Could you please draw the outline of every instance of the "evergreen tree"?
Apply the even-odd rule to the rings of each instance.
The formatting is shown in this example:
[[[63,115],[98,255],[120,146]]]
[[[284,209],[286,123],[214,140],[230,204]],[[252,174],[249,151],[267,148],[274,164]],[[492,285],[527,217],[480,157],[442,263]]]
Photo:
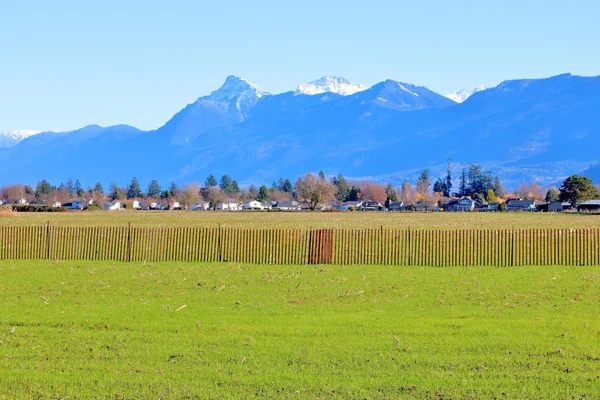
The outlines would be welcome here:
[[[387,185],[385,188],[385,189],[387,196],[387,202],[389,206],[389,202],[393,202],[398,201],[398,199],[396,191],[392,185],[391,184],[387,184]]]
[[[560,201],[571,203],[571,207],[575,207],[577,203],[591,199],[598,198],[599,194],[597,189],[593,185],[590,178],[576,175],[572,175],[564,181],[560,188]]]
[[[549,203],[559,201],[560,195],[559,191],[558,190],[554,188],[550,188],[547,192],[545,197],[545,201]]]
[[[235,180],[234,179],[231,186],[232,192],[233,193],[240,193],[241,191],[241,190],[237,181]]]
[[[99,182],[97,182],[94,187],[93,190],[95,192],[101,194],[103,194],[104,190],[102,184]]]
[[[84,189],[80,187],[77,191],[76,193],[79,198],[82,198],[83,197],[85,193]]]
[[[67,181],[65,186],[67,190],[69,195],[72,196],[74,193],[74,183],[71,177],[69,177]]]
[[[82,188],[81,184],[79,180],[80,179],[76,179],[74,183],[73,189],[75,193],[79,193]]]
[[[280,178],[278,182],[278,184],[277,189],[281,191],[283,191],[284,182],[283,178]]]
[[[158,182],[157,180],[151,180],[148,186],[147,190],[147,194],[149,197],[158,198],[161,192],[161,187]]]
[[[450,195],[452,187],[451,166],[451,159],[448,160],[447,168],[447,172],[445,180],[445,187],[444,196],[446,197],[450,197]]]
[[[36,188],[35,193],[36,198],[41,199],[45,199],[52,191],[52,187],[48,181],[44,179],[40,181],[39,181]]]
[[[179,194],[179,190],[177,185],[175,182],[171,182],[169,189],[170,197],[173,198],[177,198]]]
[[[443,182],[439,177],[434,184],[433,187],[433,192],[436,193],[441,193],[445,195],[445,194],[447,191],[445,182]]]
[[[463,197],[463,196],[467,196],[467,174],[466,169],[467,168],[463,167],[461,173],[460,179],[459,190],[457,193],[458,196]]]
[[[472,196],[479,193],[479,194],[483,193],[482,176],[481,166],[475,164],[471,164],[468,169],[467,177],[468,177],[467,195]]]
[[[494,180],[493,187],[494,192],[497,197],[504,197],[505,193],[505,191],[502,185],[498,176],[495,176]]]
[[[352,186],[348,194],[347,200],[345,201],[357,201],[359,200],[360,190],[358,187],[354,186]]]
[[[117,184],[113,181],[110,185],[109,187],[110,197],[112,200],[122,200],[126,198],[126,194],[119,188],[118,188]]]
[[[161,192],[160,197],[162,199],[169,199],[173,197],[172,192],[169,190],[165,190]]]
[[[281,190],[286,193],[292,193],[293,191],[293,185],[292,185],[290,180],[289,179],[285,179],[283,186]]]
[[[350,193],[352,188],[345,179],[342,174],[337,174],[339,175],[332,178],[332,182],[337,188],[336,199],[340,201],[349,201]]]
[[[228,193],[233,193],[233,182],[230,176],[226,174],[221,177],[220,183],[219,181],[219,186],[223,192]]]
[[[264,185],[262,185],[259,190],[258,197],[257,195],[257,200],[263,202],[268,202],[270,198],[270,192],[268,188]]]
[[[428,193],[431,183],[428,169],[425,169],[418,178],[416,186],[417,192],[419,195],[424,196]]]
[[[252,184],[251,184],[248,189],[248,196],[253,199],[257,199],[259,195],[259,192],[257,188]]]
[[[35,191],[31,185],[24,185],[23,189],[25,194],[28,195],[34,195]]]
[[[207,187],[208,188],[217,186],[217,181],[215,177],[211,174],[207,177],[207,178],[205,182],[205,187]]]
[[[319,175],[320,179],[324,180],[325,178],[326,180],[326,177],[323,170],[320,170]]]
[[[127,198],[131,199],[134,198],[142,197],[142,194],[140,186],[138,181],[136,177],[133,177],[127,189]]]

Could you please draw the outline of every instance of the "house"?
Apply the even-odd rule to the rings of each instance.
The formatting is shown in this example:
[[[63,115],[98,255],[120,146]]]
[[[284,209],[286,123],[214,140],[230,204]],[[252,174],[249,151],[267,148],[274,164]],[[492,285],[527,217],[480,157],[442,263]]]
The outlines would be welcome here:
[[[27,200],[23,198],[22,198],[18,200],[17,200],[15,204],[22,205],[27,205],[29,204]]]
[[[73,201],[69,202],[62,204],[62,207],[66,209],[77,210],[82,210],[87,206],[87,202],[83,201]]]
[[[580,212],[600,212],[600,200],[588,200],[577,205],[577,211]]]
[[[122,202],[118,201],[111,201],[113,202],[108,202],[104,203],[104,209],[108,211],[121,210],[119,209],[125,208],[122,206],[124,206]]]
[[[388,205],[388,210],[391,211],[403,211],[405,210],[404,203],[401,201],[390,201]]]
[[[50,205],[51,207],[58,208],[62,207],[62,204],[58,201],[56,201]]]
[[[508,199],[506,203],[505,211],[536,211],[535,200],[512,199]]]
[[[439,207],[438,206],[437,201],[428,201],[424,199],[422,199],[417,202],[414,207],[415,207],[415,211],[422,211],[420,212],[427,211],[439,211]]]
[[[240,210],[240,206],[239,205],[235,199],[230,198],[225,201],[217,205],[217,210],[224,211],[236,211]]]
[[[475,206],[475,201],[468,197],[463,197],[459,199],[454,199],[448,202],[445,207],[445,211],[456,212],[469,212],[474,210]]]
[[[243,204],[242,209],[247,210],[264,210],[265,208],[265,204],[267,203],[262,203],[256,200],[251,200]]]
[[[193,203],[191,209],[194,211],[205,211],[209,209],[210,207],[210,203],[208,202],[200,202],[198,203]]]
[[[167,206],[167,205],[161,202],[154,201],[149,204],[149,209],[152,210],[165,210]]]
[[[359,209],[362,205],[363,202],[361,201],[346,201],[345,203],[344,201],[338,209],[346,211],[347,210],[355,210]]]
[[[364,211],[377,211],[381,209],[382,205],[378,202],[370,200],[365,200],[358,209]]]
[[[273,204],[271,208],[274,210],[287,211],[297,211],[301,210],[300,204],[298,202],[294,201],[277,201]]]

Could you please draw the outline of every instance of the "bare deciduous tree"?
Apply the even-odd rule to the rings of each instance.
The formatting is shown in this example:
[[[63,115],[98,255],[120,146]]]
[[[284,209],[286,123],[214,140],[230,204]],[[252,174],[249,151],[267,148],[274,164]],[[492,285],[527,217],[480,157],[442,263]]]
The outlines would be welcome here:
[[[372,182],[364,182],[360,184],[360,196],[361,200],[368,200],[375,201],[379,203],[384,203],[387,199],[387,192],[383,186]]]
[[[336,192],[336,187],[332,183],[321,177],[317,177],[309,173],[302,178],[298,178],[295,187],[297,197],[301,200],[308,202],[310,209],[314,210],[320,202],[322,204],[333,200]]]
[[[190,209],[195,204],[201,201],[201,196],[200,192],[201,188],[199,183],[186,184],[181,192],[180,199],[181,205],[186,209]]]

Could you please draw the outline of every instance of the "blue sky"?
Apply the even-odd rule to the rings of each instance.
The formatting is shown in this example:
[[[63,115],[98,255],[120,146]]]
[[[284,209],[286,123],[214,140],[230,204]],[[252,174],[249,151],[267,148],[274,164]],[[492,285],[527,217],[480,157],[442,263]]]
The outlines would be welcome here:
[[[293,6],[281,1],[124,1],[57,1],[0,2],[0,131],[16,129],[42,129],[69,130],[93,123],[104,125],[126,123],[144,129],[156,129],[187,104],[219,87],[229,74],[245,77],[274,94],[293,89],[300,83],[326,75],[341,75],[356,83],[371,85],[388,78],[426,86],[441,93],[482,85],[493,86],[506,79],[545,77],[566,72],[582,75],[600,75],[599,26],[600,4],[596,1],[565,2],[561,1],[453,1],[406,2],[396,1],[302,1]]]

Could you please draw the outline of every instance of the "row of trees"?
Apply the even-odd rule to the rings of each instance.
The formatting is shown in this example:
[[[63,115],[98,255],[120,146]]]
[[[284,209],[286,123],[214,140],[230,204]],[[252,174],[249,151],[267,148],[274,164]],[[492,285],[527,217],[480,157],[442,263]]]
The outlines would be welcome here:
[[[469,196],[479,201],[493,202],[505,197],[506,193],[497,176],[493,177],[490,172],[483,172],[480,166],[474,164],[462,169],[457,190],[453,191],[450,161],[445,176],[437,179],[433,184],[428,169],[422,171],[413,187],[407,179],[397,188],[389,184],[383,185],[367,181],[350,181],[340,174],[328,180],[322,170],[318,175],[308,174],[298,179],[294,184],[288,179],[281,178],[273,182],[270,187],[263,185],[258,188],[251,184],[247,189],[239,187],[239,183],[228,175],[223,175],[219,181],[211,173],[206,179],[203,187],[198,183],[188,184],[180,188],[173,182],[168,187],[163,189],[157,180],[150,181],[144,191],[135,176],[125,187],[119,187],[114,181],[110,184],[107,193],[100,182],[84,190],[78,179],[74,180],[70,178],[64,183],[54,186],[44,179],[39,181],[35,189],[29,185],[14,185],[2,187],[2,197],[10,202],[16,202],[24,198],[30,201],[49,204],[56,202],[64,203],[75,198],[93,199],[99,205],[105,197],[111,200],[121,200],[139,198],[166,199],[176,199],[186,206],[205,200],[216,206],[230,199],[241,202],[255,199],[262,202],[288,200],[307,201],[312,209],[319,203],[325,203],[333,200],[344,201],[371,200],[380,203],[387,203],[399,200],[412,205],[420,200],[433,202],[452,196]],[[536,183],[519,185],[515,196],[526,199],[553,201],[559,200],[572,202],[573,199],[594,198],[598,193],[589,179],[575,175],[567,180],[560,189],[551,188],[542,196],[540,187]]]

